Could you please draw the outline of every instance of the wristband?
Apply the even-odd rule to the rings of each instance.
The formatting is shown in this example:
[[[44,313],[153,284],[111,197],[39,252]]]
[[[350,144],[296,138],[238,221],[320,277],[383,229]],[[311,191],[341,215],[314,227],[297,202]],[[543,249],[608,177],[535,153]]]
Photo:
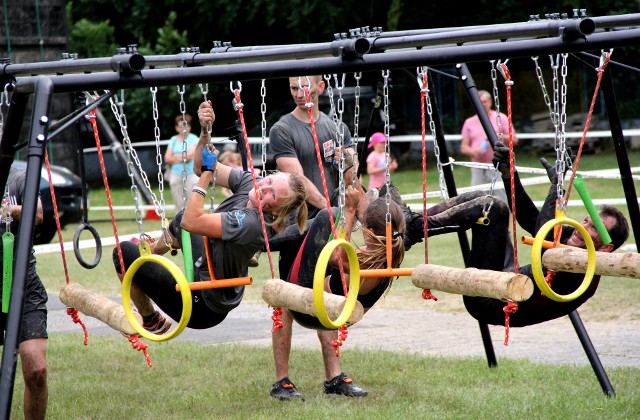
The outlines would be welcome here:
[[[206,197],[206,190],[200,187],[196,186],[195,185],[191,191],[199,194],[204,197]]]

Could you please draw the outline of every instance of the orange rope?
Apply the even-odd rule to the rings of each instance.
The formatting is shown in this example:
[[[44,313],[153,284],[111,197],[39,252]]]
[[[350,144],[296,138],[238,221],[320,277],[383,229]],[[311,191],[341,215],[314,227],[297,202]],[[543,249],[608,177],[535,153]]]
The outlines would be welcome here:
[[[611,52],[603,52],[603,57],[602,55],[600,66],[596,68],[597,74],[597,80],[589,110],[585,124],[585,126],[578,150],[573,165],[572,173],[567,190],[565,201],[565,206],[567,205],[572,187],[574,181],[577,173],[579,162],[589,128],[592,116],[597,99],[603,75],[606,67],[610,60]],[[564,176],[564,174],[558,174],[558,176]]]
[[[510,314],[511,314],[515,313],[518,309],[518,305],[517,303],[512,301],[508,301],[507,305],[502,309],[505,313],[505,336],[504,345],[506,346],[508,345],[509,335],[509,326]]]
[[[425,70],[422,74],[422,79],[420,88],[421,94],[421,127],[422,163],[423,189],[423,226],[425,247],[424,245],[425,264],[428,264],[428,228],[427,205],[427,179],[426,172],[427,168],[426,129],[426,112],[425,105],[427,100],[428,82],[427,72]],[[424,289],[422,294],[423,299],[437,301],[437,298],[432,293],[430,289]]]
[[[333,340],[331,344],[335,351],[336,357],[340,357],[340,347],[347,338],[348,335],[347,326],[348,325],[344,324],[339,328],[339,335],[337,339]]]
[[[140,341],[138,334],[133,334],[128,337],[128,341],[130,342],[133,349],[140,351],[142,351],[149,367],[153,367],[152,361],[148,352],[148,345],[145,343]]]
[[[514,249],[514,270],[517,275],[518,271],[518,258],[517,245],[518,241],[517,230],[516,212],[515,189],[515,160],[513,138],[512,108],[511,89],[513,82],[506,64],[501,63],[500,66],[505,78],[505,83],[507,95],[507,111],[509,134],[509,154],[511,198],[512,206],[511,210],[513,217],[513,243],[515,244]]]
[[[276,278],[268,238],[260,194],[259,194],[256,175],[254,169],[253,171],[254,166],[248,138],[244,115],[243,106],[241,100],[240,89],[234,89],[233,91],[235,99],[235,107],[238,112],[241,124],[248,161],[254,187],[256,199],[258,203],[258,210],[260,218],[264,240],[268,258],[272,278]],[[285,326],[280,318],[282,311],[281,308],[274,308],[272,316],[273,324],[272,333]]]
[[[86,326],[82,320],[79,316],[79,312],[77,309],[68,307],[66,311],[69,316],[71,317],[73,322],[75,323],[79,323],[83,330],[84,336],[84,345],[86,346],[88,342],[88,332]]]
[[[505,78],[505,82],[507,97],[507,111],[509,135],[509,154],[510,176],[512,222],[514,251],[514,271],[517,275],[519,271],[518,256],[518,242],[516,212],[515,185],[515,160],[513,138],[512,105],[511,89],[514,82],[511,79],[510,73],[505,63],[500,63],[499,66]],[[508,301],[507,305],[504,309],[505,315],[505,336],[504,345],[508,345],[509,333],[509,318],[510,314],[515,313],[518,308],[518,304],[512,301]]]
[[[310,121],[313,140],[323,188],[332,233],[334,239],[338,238],[337,231],[334,222],[333,214],[329,196],[319,144],[313,113],[313,103],[311,100],[311,96],[309,86],[302,86],[305,97],[305,103]],[[348,297],[348,288],[342,263],[342,259],[338,257],[339,268],[343,289],[344,297]],[[344,340],[347,336],[346,329],[346,325],[343,325],[344,329]],[[339,355],[339,351],[336,347],[336,354]],[[344,153],[344,149],[340,152]],[[342,327],[339,328],[342,332]]]

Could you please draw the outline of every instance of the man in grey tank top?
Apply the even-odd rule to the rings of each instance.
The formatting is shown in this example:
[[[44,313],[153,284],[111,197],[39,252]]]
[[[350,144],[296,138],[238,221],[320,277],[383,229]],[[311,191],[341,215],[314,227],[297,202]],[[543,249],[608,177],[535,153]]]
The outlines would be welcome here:
[[[325,83],[320,75],[312,76],[293,77],[289,79],[290,91],[296,106],[292,112],[283,116],[271,129],[269,134],[270,146],[279,171],[294,173],[304,178],[309,196],[309,214],[311,218],[321,209],[327,207],[305,95],[305,86],[309,91],[312,104],[312,111],[328,192],[333,198],[332,205],[336,204],[339,170],[333,162],[337,160],[338,130],[332,119],[319,110],[319,97],[325,89]],[[284,326],[272,335],[273,348],[277,382],[273,384],[270,395],[281,400],[287,400],[296,398],[303,399],[303,395],[299,392],[288,377],[288,363],[291,346],[292,326],[292,318],[289,312],[284,308],[282,318]],[[341,370],[340,361],[331,345],[332,340],[337,339],[338,331],[322,331],[317,331],[322,350],[326,379],[324,383],[324,392],[328,394],[337,394],[349,396],[366,396],[367,392],[354,384]],[[279,270],[281,279],[287,278],[299,247],[290,247],[290,250],[280,250]],[[351,134],[344,123],[340,123],[339,131],[343,133],[344,146],[350,157],[355,155]],[[346,162],[347,167],[353,166],[353,157]],[[347,176],[344,182],[350,182]]]

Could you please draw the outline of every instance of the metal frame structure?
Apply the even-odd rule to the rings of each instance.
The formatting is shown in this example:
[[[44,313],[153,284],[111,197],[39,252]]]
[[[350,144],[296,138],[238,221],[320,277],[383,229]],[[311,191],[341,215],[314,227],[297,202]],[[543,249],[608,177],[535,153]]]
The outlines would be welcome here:
[[[316,74],[358,72],[413,67],[447,65],[550,54],[594,51],[640,44],[640,14],[588,18],[576,10],[573,18],[553,16],[549,19],[532,18],[529,22],[495,25],[382,33],[377,28],[353,30],[349,34],[336,34],[334,41],[328,43],[234,48],[227,44],[217,43],[210,53],[202,53],[196,48],[185,48],[177,55],[143,57],[134,45],[120,49],[113,57],[86,59],[69,58],[54,62],[22,64],[0,63],[0,81],[4,87],[9,83],[14,87],[0,145],[0,190],[4,189],[17,144],[27,143],[27,175],[21,227],[18,239],[17,260],[25,263],[16,264],[0,376],[0,417],[9,418],[18,351],[18,336],[21,323],[26,281],[28,256],[31,250],[40,174],[46,144],[61,130],[52,131],[49,125],[50,106],[53,93],[108,90],[170,85],[254,80]],[[619,122],[612,125],[622,178],[631,179]],[[34,104],[30,119],[29,137],[22,142],[19,138],[21,125],[26,116],[27,100],[33,96]],[[636,197],[632,181],[624,184],[627,197]],[[607,101],[608,115],[615,114],[615,98]],[[612,97],[612,86],[604,84],[605,98]],[[84,113],[78,113],[64,120],[69,125]],[[603,390],[609,395],[614,395],[610,385]],[[454,192],[453,178],[449,176],[449,188]],[[442,135],[440,150],[446,151]],[[485,347],[491,364],[491,357],[485,340]],[[630,218],[640,220],[640,216],[636,214]]]

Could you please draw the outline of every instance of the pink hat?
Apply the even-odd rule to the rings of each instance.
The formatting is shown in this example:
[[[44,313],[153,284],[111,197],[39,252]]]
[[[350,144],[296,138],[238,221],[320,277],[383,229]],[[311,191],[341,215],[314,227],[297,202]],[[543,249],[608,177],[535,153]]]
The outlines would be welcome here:
[[[387,140],[386,139],[384,134],[380,132],[375,132],[377,133],[372,134],[369,140],[368,148],[372,148],[374,144],[379,143],[383,143]]]

